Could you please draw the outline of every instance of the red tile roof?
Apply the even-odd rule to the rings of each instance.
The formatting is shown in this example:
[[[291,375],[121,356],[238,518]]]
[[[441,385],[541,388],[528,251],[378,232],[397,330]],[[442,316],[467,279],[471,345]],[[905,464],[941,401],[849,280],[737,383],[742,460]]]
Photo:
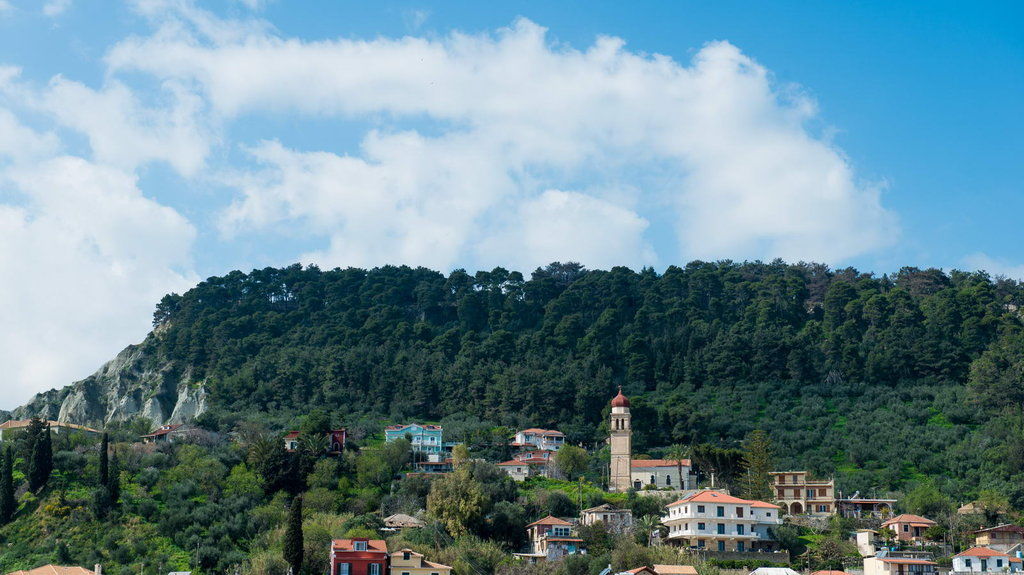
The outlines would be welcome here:
[[[923,517],[910,514],[902,514],[886,521],[882,525],[883,527],[889,525],[906,523],[907,524],[923,526],[931,526],[937,524],[933,521]]]
[[[680,461],[685,468],[691,466],[691,460],[687,459],[678,460],[664,459],[636,459],[631,461],[631,468],[643,468],[666,467],[678,467],[678,461]]]
[[[549,515],[546,517],[534,522],[527,525],[529,527],[536,525],[548,525],[567,526],[571,526],[571,523],[555,517]]]
[[[71,567],[51,565],[46,565],[30,570],[20,570],[9,573],[6,575],[93,575],[94,571],[79,567]]]
[[[364,551],[355,551],[354,546],[354,541],[366,541],[368,549],[364,552],[372,553],[387,553],[387,548],[385,540],[361,539],[336,539],[332,541],[332,550],[343,552],[362,552]]]
[[[670,506],[693,502],[698,503],[715,503],[738,504],[748,504],[752,507],[765,508],[779,508],[778,506],[770,503],[759,501],[741,499],[724,493],[710,490],[702,490],[669,505]]]
[[[958,554],[956,557],[966,556],[967,557],[1008,557],[1008,554],[999,552],[985,547],[973,547]]]

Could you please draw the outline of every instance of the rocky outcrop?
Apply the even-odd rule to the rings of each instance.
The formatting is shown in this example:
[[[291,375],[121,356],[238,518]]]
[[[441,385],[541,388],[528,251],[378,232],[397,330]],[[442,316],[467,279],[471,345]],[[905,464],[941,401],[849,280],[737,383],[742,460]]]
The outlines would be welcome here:
[[[101,425],[140,418],[157,425],[190,421],[202,413],[206,407],[206,392],[202,381],[192,381],[191,370],[178,368],[174,363],[160,358],[155,344],[154,335],[150,335],[142,344],[129,346],[89,377],[65,387],[38,394],[27,404],[14,410],[10,416],[21,419],[33,416],[86,425]]]

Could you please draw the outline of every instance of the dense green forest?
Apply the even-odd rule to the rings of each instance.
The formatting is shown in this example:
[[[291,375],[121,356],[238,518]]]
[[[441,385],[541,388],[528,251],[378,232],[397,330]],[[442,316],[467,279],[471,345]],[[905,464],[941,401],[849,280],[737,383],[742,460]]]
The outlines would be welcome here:
[[[675,457],[688,452],[698,467],[712,466],[744,497],[764,488],[766,468],[808,468],[821,475],[836,475],[840,490],[899,497],[899,510],[931,516],[941,523],[928,537],[962,549],[973,526],[1021,519],[1024,495],[1024,337],[1019,313],[1024,286],[979,274],[910,269],[883,278],[811,264],[698,262],[664,271],[588,271],[575,264],[552,264],[525,277],[501,269],[469,275],[400,267],[324,271],[296,266],[209,279],[184,295],[167,295],[156,308],[153,333],[142,343],[147,360],[208,389],[207,410],[197,421],[203,430],[180,444],[142,444],[149,421],[107,424],[108,437],[48,434],[38,420],[21,436],[6,436],[0,458],[0,571],[56,563],[103,566],[109,574],[168,572],[282,574],[301,554],[300,574],[324,573],[328,540],[345,536],[378,536],[382,517],[397,512],[422,515],[428,527],[391,536],[392,549],[409,546],[455,568],[455,575],[595,575],[605,568],[692,561],[675,548],[644,545],[665,509],[659,494],[610,494],[605,491],[607,403],[619,385],[632,399],[636,455]],[[598,528],[580,528],[590,554],[529,569],[508,554],[522,548],[525,524],[548,514],[568,517],[602,501],[632,509],[640,528],[618,537]],[[555,461],[564,480],[533,478],[518,486],[490,462],[508,456],[507,440],[515,426],[558,427],[589,449]],[[412,455],[407,442],[382,443],[382,425],[410,419],[440,421],[456,447],[456,472],[440,479],[406,475]],[[775,535],[801,568],[839,568],[860,558],[845,540],[855,525],[834,519],[823,532],[786,524]],[[322,432],[339,424],[350,428],[350,446],[338,457],[326,456]],[[958,504],[980,498],[986,513],[966,520],[954,512]],[[297,452],[285,452],[280,433],[299,428],[304,438]]]
[[[841,490],[866,494],[909,489],[929,477],[953,500],[967,501],[988,488],[1024,507],[1024,435],[1021,316],[1024,288],[1014,281],[973,273],[905,268],[891,276],[877,277],[850,269],[778,262],[695,262],[658,273],[650,269],[586,270],[576,264],[553,264],[533,272],[530,278],[500,268],[472,275],[458,269],[447,276],[424,268],[334,269],[295,266],[213,277],[183,295],[168,295],[158,304],[148,348],[207,386],[210,406],[200,423],[225,432],[248,419],[297,417],[315,406],[328,406],[337,420],[363,433],[377,432],[381,422],[413,419],[493,425],[558,427],[573,441],[598,448],[605,435],[606,404],[619,384],[633,399],[636,450],[656,455],[672,444],[734,446],[753,429],[766,428],[775,443],[777,466],[836,476]]]

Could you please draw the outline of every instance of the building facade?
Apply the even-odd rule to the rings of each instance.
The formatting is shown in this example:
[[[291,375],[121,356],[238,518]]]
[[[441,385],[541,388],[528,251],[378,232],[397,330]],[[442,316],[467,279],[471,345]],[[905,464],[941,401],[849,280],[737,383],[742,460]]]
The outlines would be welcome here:
[[[784,472],[770,472],[776,501],[787,513],[794,515],[827,516],[836,513],[834,480],[826,480],[812,479],[807,471],[788,471]]]
[[[631,473],[631,483],[633,488],[639,490],[651,486],[661,489],[686,490],[692,489],[694,483],[692,465],[690,459],[677,460],[655,459],[634,459],[630,461]],[[682,471],[682,483],[680,483],[680,466]]]
[[[896,539],[902,542],[923,542],[925,538],[925,531],[929,528],[937,524],[933,521],[926,518],[910,514],[901,514],[882,523],[882,528],[888,528],[893,530],[896,535]]]
[[[623,395],[620,387],[618,394],[611,401],[610,430],[610,463],[609,486],[610,491],[626,492],[632,487],[631,462],[631,426],[630,403],[627,397]]]
[[[439,454],[444,451],[443,434],[443,427],[436,425],[424,425],[413,423],[414,424],[393,425],[385,428],[385,442],[392,442],[402,438],[408,438],[412,445],[412,449],[419,452]]]
[[[580,522],[584,525],[593,525],[598,523],[602,523],[611,532],[620,534],[629,532],[633,526],[633,517],[631,509],[621,509],[606,503],[598,506],[583,510],[581,513]]]
[[[764,502],[741,499],[719,491],[702,490],[667,506],[668,514],[661,519],[669,531],[666,541],[698,550],[729,552],[772,551],[778,547],[773,534],[773,529],[782,523],[778,506]]]
[[[387,548],[385,540],[378,540],[362,538],[332,540],[330,548],[330,575],[386,575],[389,561]]]
[[[975,539],[975,545],[979,547],[986,547],[997,551],[1006,552],[1013,550],[1019,549],[1024,542],[1024,527],[1010,524],[1003,524],[998,526],[979,530],[973,532]]]
[[[527,533],[530,549],[528,553],[515,554],[520,558],[548,560],[556,560],[572,554],[585,554],[582,539],[574,536],[571,523],[567,521],[550,516],[527,525]]]
[[[535,428],[531,428],[517,432],[511,446],[518,449],[530,451],[535,450],[558,451],[565,443],[565,437],[562,432],[555,430],[547,430]]]
[[[403,549],[390,554],[390,575],[450,575],[452,567],[432,562],[426,560],[423,555],[415,552],[409,549]]]
[[[522,481],[529,477],[537,476],[546,477],[551,477],[551,472],[552,460],[550,451],[527,451],[515,455],[514,459],[497,464],[499,468],[503,470],[516,481]]]
[[[1020,558],[1011,556],[1006,553],[983,547],[974,547],[953,556],[951,573],[957,574],[986,573],[999,573],[1020,572],[1022,564]]]
[[[868,557],[863,560],[864,575],[937,575],[937,563],[926,559],[897,557]]]

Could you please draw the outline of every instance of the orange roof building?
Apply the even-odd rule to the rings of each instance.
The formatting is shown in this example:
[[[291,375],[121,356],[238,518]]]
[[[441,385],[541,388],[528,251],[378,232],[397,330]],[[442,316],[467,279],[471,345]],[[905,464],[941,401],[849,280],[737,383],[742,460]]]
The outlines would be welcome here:
[[[882,523],[882,527],[892,529],[896,534],[897,539],[901,541],[911,541],[920,542],[924,540],[924,532],[929,528],[936,525],[934,521],[920,516],[909,514],[901,514]]]
[[[716,552],[733,552],[774,551],[779,547],[772,534],[772,530],[781,523],[780,508],[772,503],[743,499],[717,490],[701,490],[668,505],[668,514],[662,518],[662,523],[669,528],[668,540],[693,548]]]

